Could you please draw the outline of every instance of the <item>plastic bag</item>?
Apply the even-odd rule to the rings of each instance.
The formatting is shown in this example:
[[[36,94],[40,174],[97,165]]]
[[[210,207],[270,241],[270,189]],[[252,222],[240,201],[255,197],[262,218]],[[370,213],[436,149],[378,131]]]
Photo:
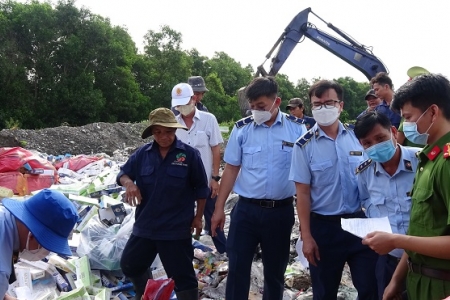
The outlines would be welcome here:
[[[57,175],[55,167],[50,162],[28,150],[24,149],[20,147],[5,147],[0,149],[0,173],[8,172],[23,171],[22,173],[31,172],[34,170],[40,172],[43,170],[49,170],[53,171],[53,175]]]
[[[149,279],[147,282],[144,295],[142,299],[145,300],[170,300],[173,291],[175,286],[175,284],[173,280],[169,278],[170,279],[158,279],[160,280]]]
[[[121,225],[114,225],[107,227],[100,222],[98,215],[92,217],[84,229],[80,233],[80,243],[77,249],[77,254],[81,257],[85,255],[88,256],[92,269],[109,270],[120,270],[120,259],[126,244],[131,234],[134,223],[134,208],[130,214],[126,217]]]
[[[56,163],[55,164],[56,169],[63,168],[69,169],[76,172],[77,171],[92,163],[102,159],[101,157],[91,156],[81,155],[77,155],[79,156],[74,156],[65,158],[62,160]]]

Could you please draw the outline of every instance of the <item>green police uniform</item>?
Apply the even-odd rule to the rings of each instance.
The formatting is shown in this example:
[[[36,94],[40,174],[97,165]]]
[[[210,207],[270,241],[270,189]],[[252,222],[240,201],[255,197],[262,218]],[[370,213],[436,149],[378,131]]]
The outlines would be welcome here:
[[[432,145],[428,145],[418,154],[419,162],[411,196],[412,200],[412,205],[408,235],[426,237],[450,235],[450,148],[446,143],[450,143],[450,132],[449,132]],[[450,281],[440,280],[425,276],[409,270],[407,277],[408,300],[443,299],[450,295]],[[409,256],[411,262],[416,265],[430,268],[443,270],[450,273],[450,260],[439,259],[423,255],[410,251],[406,251]]]

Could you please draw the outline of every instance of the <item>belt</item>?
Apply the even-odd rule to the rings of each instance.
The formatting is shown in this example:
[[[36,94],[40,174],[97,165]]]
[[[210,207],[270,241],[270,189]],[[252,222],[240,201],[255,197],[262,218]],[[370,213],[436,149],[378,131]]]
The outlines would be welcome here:
[[[248,197],[239,196],[239,200],[250,203],[259,205],[260,207],[267,208],[273,208],[285,206],[290,205],[292,205],[293,201],[293,197],[289,197],[281,200],[276,200],[260,199],[246,198]]]
[[[344,218],[358,218],[365,217],[364,213],[362,211],[358,211],[358,212],[348,214],[332,215],[324,215],[313,212],[310,213],[311,218],[312,218],[329,221],[337,222],[341,222],[341,219]]]
[[[413,263],[409,258],[407,262],[409,271],[418,274],[428,277],[440,280],[446,281],[450,281],[450,270],[436,269],[426,266]]]

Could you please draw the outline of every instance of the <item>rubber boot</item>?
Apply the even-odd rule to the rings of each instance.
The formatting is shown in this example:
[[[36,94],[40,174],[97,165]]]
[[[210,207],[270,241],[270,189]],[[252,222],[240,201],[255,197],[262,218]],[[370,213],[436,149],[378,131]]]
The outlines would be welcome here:
[[[195,289],[188,290],[177,292],[176,293],[177,299],[180,300],[198,300],[199,298],[198,294],[198,290],[197,288]]]
[[[129,280],[133,283],[134,289],[136,293],[135,297],[132,299],[137,300],[141,300],[142,296],[144,295],[145,289],[148,279],[152,279],[151,272],[147,270],[144,274],[139,277],[128,277]]]

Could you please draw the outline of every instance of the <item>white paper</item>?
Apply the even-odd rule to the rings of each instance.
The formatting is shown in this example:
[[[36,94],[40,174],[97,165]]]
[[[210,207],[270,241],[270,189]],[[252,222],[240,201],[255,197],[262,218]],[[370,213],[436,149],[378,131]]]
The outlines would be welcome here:
[[[389,221],[388,217],[384,217],[382,218],[354,218],[346,219],[342,218],[341,221],[342,229],[351,233],[363,239],[367,234],[375,231],[379,231],[383,232],[392,233],[392,230]]]
[[[303,267],[305,269],[309,268],[309,264],[303,253],[302,249],[303,245],[303,242],[300,236],[296,244],[296,249],[298,256],[296,259],[297,262],[298,260]]]

